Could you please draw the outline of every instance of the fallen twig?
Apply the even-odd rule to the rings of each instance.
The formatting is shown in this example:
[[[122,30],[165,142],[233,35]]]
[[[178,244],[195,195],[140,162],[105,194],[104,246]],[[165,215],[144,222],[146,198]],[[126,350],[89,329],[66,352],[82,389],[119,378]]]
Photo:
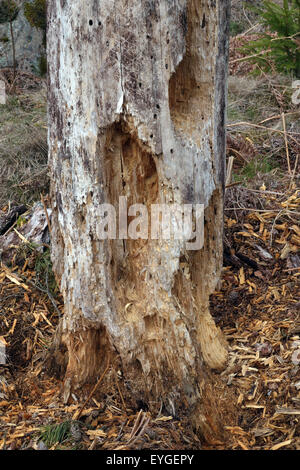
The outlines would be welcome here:
[[[281,114],[277,114],[279,115],[275,115],[263,120],[258,123],[258,124],[262,124],[266,122],[268,122],[275,119],[279,119],[281,118]],[[293,115],[298,114],[300,114],[300,111],[297,111],[293,112],[285,113],[285,116]]]
[[[291,174],[291,170],[289,154],[288,144],[286,128],[285,115],[283,111],[281,115],[283,126],[284,138],[285,144],[286,156],[288,168],[288,173]]]
[[[229,159],[227,168],[226,181],[225,186],[229,185],[231,181],[232,173],[234,159],[235,158],[231,156]]]
[[[95,385],[91,391],[88,397],[82,406],[76,419],[79,420],[84,409],[86,405],[87,404],[102,381],[108,370],[110,365],[110,362],[108,358],[107,365],[100,378]]]

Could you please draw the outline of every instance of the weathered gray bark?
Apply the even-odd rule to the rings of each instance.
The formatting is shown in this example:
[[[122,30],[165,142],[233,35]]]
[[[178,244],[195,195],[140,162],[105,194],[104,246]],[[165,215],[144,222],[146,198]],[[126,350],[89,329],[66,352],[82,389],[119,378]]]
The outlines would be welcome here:
[[[52,259],[65,301],[65,315],[59,331],[68,351],[67,381],[77,385],[98,375],[105,366],[107,356],[116,353],[120,356],[125,377],[132,382],[132,387],[143,399],[159,407],[161,400],[177,404],[184,399],[193,410],[197,406],[205,418],[205,406],[201,408],[201,385],[205,369],[203,361],[212,369],[223,369],[227,358],[226,345],[209,312],[208,301],[219,279],[222,262],[223,189],[224,183],[224,128],[227,54],[228,0],[85,0],[83,9],[81,0],[53,0],[49,5],[48,55],[49,71],[49,150],[52,184],[51,193],[53,214],[52,229]],[[186,252],[182,241],[132,240],[101,241],[99,235],[99,204],[109,202],[117,208],[120,195],[127,196],[129,203],[205,203],[205,244],[202,250]]]

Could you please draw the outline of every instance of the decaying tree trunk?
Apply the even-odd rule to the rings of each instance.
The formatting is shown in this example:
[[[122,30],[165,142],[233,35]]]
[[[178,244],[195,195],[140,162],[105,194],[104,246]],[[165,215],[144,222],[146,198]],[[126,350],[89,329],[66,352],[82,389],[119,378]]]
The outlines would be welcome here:
[[[227,54],[228,0],[85,0],[83,9],[82,0],[53,0],[48,7],[49,119],[49,150],[52,185],[52,256],[54,267],[65,300],[65,313],[59,329],[59,342],[65,344],[68,359],[65,382],[75,387],[99,376],[108,361],[117,355],[121,359],[123,374],[131,384],[131,391],[153,407],[171,403],[175,411],[183,403],[189,406],[196,420],[204,428],[206,404],[202,392],[206,368],[221,370],[226,363],[227,355],[226,345],[209,312],[209,296],[217,285],[222,265],[222,242],[225,132],[224,128]],[[187,251],[182,240],[102,240],[100,236],[100,204],[109,202],[118,208],[119,196],[127,196],[128,205],[141,203],[147,206],[157,203],[205,204],[205,246],[199,251]]]

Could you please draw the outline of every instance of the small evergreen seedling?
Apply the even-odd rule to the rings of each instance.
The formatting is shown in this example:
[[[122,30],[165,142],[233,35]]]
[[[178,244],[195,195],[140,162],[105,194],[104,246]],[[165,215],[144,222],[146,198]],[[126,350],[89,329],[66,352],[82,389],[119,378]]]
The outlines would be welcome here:
[[[268,0],[263,0],[261,7],[252,7],[260,16],[262,24],[266,27],[266,31],[259,39],[249,42],[242,50],[247,54],[256,56],[247,60],[258,64],[263,71],[269,71],[273,65],[278,72],[291,74],[300,79],[300,0],[283,0],[282,6]]]

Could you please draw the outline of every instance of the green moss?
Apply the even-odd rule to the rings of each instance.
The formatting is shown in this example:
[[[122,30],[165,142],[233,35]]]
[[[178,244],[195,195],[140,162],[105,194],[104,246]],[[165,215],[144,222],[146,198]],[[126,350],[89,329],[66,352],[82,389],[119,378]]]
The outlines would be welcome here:
[[[44,46],[46,43],[46,29],[47,25],[46,10],[46,0],[35,0],[32,2],[26,2],[24,6],[24,14],[28,22],[34,27],[43,30],[43,40]]]
[[[0,24],[11,22],[15,20],[19,12],[19,9],[16,3],[12,0],[1,0],[0,7]]]

